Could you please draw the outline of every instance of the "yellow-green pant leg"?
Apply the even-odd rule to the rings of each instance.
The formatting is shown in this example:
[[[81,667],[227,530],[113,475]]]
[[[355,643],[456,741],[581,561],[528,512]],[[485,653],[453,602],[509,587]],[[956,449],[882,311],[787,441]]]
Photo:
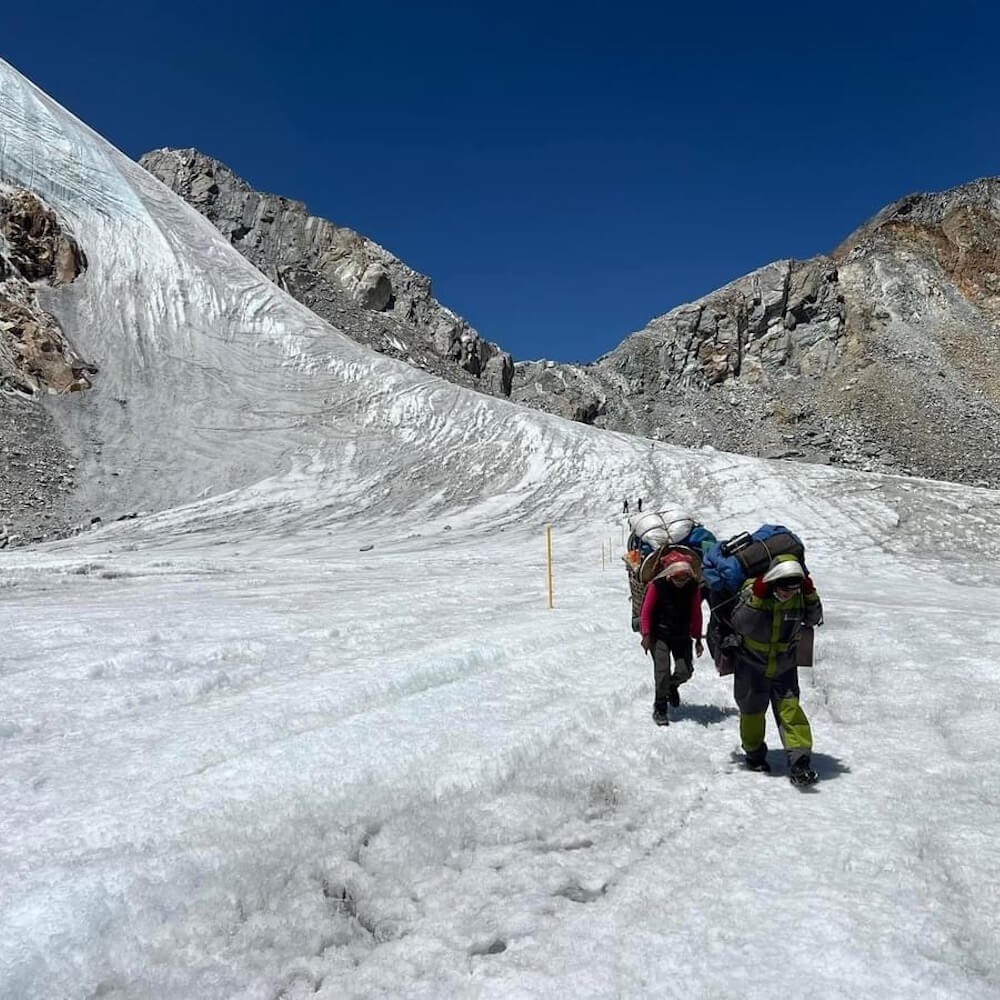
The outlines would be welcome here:
[[[742,747],[749,758],[754,759],[766,755],[765,737],[766,731],[766,714],[762,712],[750,714],[740,713],[740,738]]]
[[[791,763],[811,753],[813,741],[810,724],[799,700],[798,669],[793,669],[778,676],[772,683],[772,698],[782,744],[787,752]]]
[[[810,724],[796,696],[788,696],[778,701],[777,712],[779,723],[779,730],[783,745],[790,753],[795,750],[809,752],[812,747],[812,737]]]
[[[766,728],[766,713],[770,700],[770,683],[763,673],[744,662],[738,661],[734,673],[734,698],[740,711],[740,738],[742,747],[749,761],[760,761],[766,758],[767,748],[765,740]]]

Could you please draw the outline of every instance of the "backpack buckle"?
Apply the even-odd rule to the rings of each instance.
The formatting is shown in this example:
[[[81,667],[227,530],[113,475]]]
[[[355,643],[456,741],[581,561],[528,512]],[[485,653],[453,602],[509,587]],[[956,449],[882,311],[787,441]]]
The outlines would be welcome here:
[[[753,541],[751,534],[745,531],[733,536],[722,543],[720,549],[723,555],[728,557],[748,547]]]

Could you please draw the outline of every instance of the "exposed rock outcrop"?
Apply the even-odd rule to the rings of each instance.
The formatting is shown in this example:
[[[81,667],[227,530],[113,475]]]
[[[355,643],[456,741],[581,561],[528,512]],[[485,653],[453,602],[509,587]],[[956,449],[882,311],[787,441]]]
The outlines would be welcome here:
[[[144,157],[143,164],[213,222],[245,256],[289,293],[358,341],[453,381],[586,423],[686,445],[911,474],[1000,487],[1000,180],[985,179],[940,194],[912,195],[887,207],[828,256],[771,263],[709,295],[658,317],[593,364],[512,363],[509,356],[432,298],[430,281],[360,234],[309,215],[303,204],[254,191],[224,166],[194,151],[159,150]],[[65,391],[87,387],[92,369],[77,356],[37,299],[37,285],[71,281],[85,265],[84,255],[46,209],[25,192],[6,191],[0,205],[0,377],[9,392]]]
[[[65,232],[53,213],[32,192],[0,186],[0,389],[28,394],[43,391],[58,393],[84,390],[92,386],[88,377],[98,370],[82,359],[72,347],[55,318],[39,305],[37,291],[39,285],[60,285],[74,281],[85,267],[85,258],[73,238]]]
[[[253,191],[227,168],[195,151],[161,150],[146,155],[141,163],[210,219],[249,259],[296,298],[357,340],[449,379],[578,421],[689,446],[704,446],[767,457],[785,457],[1000,486],[1000,263],[1000,180],[982,180],[941,194],[909,196],[882,211],[829,256],[771,263],[709,295],[659,316],[593,365],[522,362],[511,368],[511,358],[430,297],[430,282],[363,236],[308,215],[302,204]]]
[[[408,267],[379,245],[352,230],[310,215],[302,203],[255,191],[224,165],[194,150],[162,149],[145,154],[139,163],[209,219],[259,270],[307,307],[358,341],[457,383],[504,397],[510,394],[513,363],[510,355],[484,339],[464,320],[433,299],[430,279]]]
[[[89,390],[98,368],[79,357],[55,318],[38,302],[41,288],[72,283],[86,268],[85,255],[54,213],[29,191],[0,185],[0,468],[0,546],[65,533],[72,517],[63,502],[74,486],[75,461],[62,444],[48,414],[35,402],[39,396]]]
[[[773,263],[691,304],[682,306],[656,319],[592,365],[516,364],[512,399],[601,426],[692,446],[706,445],[747,454],[831,462],[869,470],[895,471],[980,485],[1000,486],[1000,181],[991,178],[936,195],[913,195],[885,209],[828,257]]]

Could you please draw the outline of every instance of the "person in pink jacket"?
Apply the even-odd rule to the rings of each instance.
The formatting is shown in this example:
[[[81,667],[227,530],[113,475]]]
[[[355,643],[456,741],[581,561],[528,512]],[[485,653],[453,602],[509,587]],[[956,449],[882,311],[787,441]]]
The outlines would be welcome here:
[[[701,638],[702,628],[701,590],[691,559],[683,553],[672,551],[666,553],[661,561],[662,570],[649,584],[644,597],[640,615],[641,648],[653,657],[654,685],[653,722],[664,727],[669,724],[669,707],[680,705],[679,686],[689,680],[693,673],[693,651],[700,657],[704,651]]]

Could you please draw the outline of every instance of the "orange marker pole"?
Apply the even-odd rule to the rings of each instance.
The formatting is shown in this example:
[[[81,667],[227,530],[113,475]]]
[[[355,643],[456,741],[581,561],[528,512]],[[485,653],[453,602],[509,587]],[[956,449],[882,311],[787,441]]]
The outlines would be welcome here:
[[[553,571],[552,548],[552,531],[551,526],[547,526],[546,532],[547,536],[547,566],[548,588],[548,609],[554,608],[553,591]]]

